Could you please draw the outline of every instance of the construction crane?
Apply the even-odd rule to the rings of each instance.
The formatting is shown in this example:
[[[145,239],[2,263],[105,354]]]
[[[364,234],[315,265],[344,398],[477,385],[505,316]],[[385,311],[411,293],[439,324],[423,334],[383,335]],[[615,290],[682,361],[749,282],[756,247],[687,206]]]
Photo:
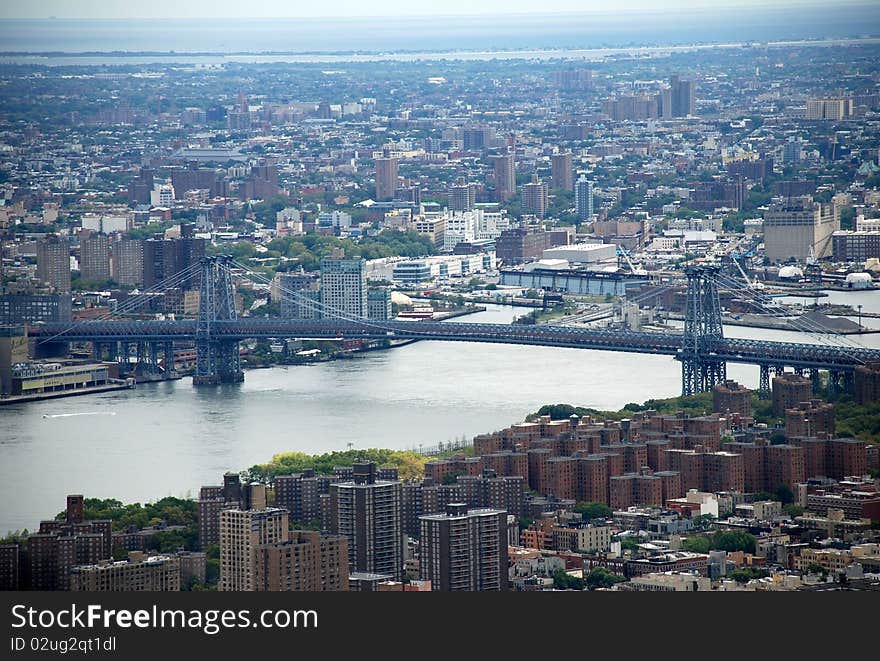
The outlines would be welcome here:
[[[756,279],[751,281],[742,267],[739,259],[751,256],[753,254],[751,251],[742,255],[738,254],[731,254],[730,256],[733,262],[736,266],[745,282],[748,289],[764,289],[764,285]]]
[[[619,247],[617,249],[617,253],[619,256],[623,256],[629,267],[631,271],[634,275],[648,275],[648,271],[640,267],[636,267],[631,260],[629,256],[629,252]]]

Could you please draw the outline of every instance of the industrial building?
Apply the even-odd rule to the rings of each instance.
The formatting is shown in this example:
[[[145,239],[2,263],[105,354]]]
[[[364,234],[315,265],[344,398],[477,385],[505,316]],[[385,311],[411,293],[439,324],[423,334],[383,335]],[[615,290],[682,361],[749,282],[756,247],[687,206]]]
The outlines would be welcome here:
[[[814,202],[810,196],[784,198],[772,204],[764,214],[763,226],[766,258],[775,261],[784,261],[793,258],[803,262],[812,258],[819,259],[832,256],[832,236],[840,227],[839,217],[834,214],[832,205]]]

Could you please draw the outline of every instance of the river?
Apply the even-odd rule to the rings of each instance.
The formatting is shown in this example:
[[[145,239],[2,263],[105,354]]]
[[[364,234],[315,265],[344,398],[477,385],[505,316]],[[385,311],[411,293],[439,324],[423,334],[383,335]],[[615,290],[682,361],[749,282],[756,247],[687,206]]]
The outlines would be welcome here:
[[[88,497],[113,497],[128,502],[143,502],[167,495],[196,496],[201,485],[220,483],[223,471],[243,469],[285,451],[317,452],[374,447],[410,449],[500,429],[520,420],[546,403],[564,402],[604,409],[618,409],[627,403],[680,394],[680,365],[670,357],[538,347],[462,343],[420,342],[396,349],[366,353],[352,360],[247,371],[244,384],[193,389],[191,379],[139,385],[137,389],[0,407],[0,498],[7,504],[0,515],[0,531],[35,528],[39,520],[63,509],[66,493],[82,493]],[[489,305],[486,311],[459,320],[506,324],[528,309]],[[809,342],[798,333],[726,326],[726,335]],[[751,366],[729,365],[728,375],[751,387],[757,386],[758,369]],[[856,295],[866,311],[880,312],[880,293],[835,294],[835,303]],[[852,340],[880,347],[880,334]]]

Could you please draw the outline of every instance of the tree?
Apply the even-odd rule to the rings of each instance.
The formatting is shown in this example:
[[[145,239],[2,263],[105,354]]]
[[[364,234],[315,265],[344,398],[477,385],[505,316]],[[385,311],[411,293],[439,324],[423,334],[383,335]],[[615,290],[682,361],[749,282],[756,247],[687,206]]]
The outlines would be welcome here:
[[[553,576],[553,585],[555,589],[566,590],[584,590],[584,579],[572,576],[561,570],[557,570]]]
[[[763,578],[769,576],[769,571],[765,569],[755,568],[744,568],[735,570],[728,576],[738,583],[746,583],[751,580]]]
[[[585,584],[590,590],[594,590],[598,588],[610,588],[617,583],[625,581],[626,579],[602,567],[596,567],[588,573],[584,580]]]
[[[682,549],[689,552],[698,553],[708,553],[711,547],[711,543],[709,538],[701,536],[687,537],[682,542]]]
[[[711,544],[711,548],[715,550],[722,550],[730,552],[739,551],[750,553],[754,553],[756,546],[756,540],[754,536],[748,533],[740,531],[717,531],[712,537]]]
[[[805,512],[804,508],[798,505],[790,503],[783,506],[783,510],[789,517],[794,518],[800,516]]]
[[[598,502],[579,502],[574,506],[573,511],[582,515],[585,520],[591,520],[601,518],[610,518],[613,514],[612,509],[604,503]]]
[[[621,540],[621,550],[638,551],[638,543],[634,538],[628,538]]]
[[[788,504],[794,502],[794,497],[793,493],[789,487],[784,484],[780,484],[775,491],[775,500],[779,500],[784,504]]]
[[[695,529],[700,530],[708,530],[715,521],[715,517],[710,514],[706,514],[693,517],[692,522]]]
[[[783,432],[773,432],[769,437],[769,441],[771,445],[778,445],[787,443],[787,438]]]

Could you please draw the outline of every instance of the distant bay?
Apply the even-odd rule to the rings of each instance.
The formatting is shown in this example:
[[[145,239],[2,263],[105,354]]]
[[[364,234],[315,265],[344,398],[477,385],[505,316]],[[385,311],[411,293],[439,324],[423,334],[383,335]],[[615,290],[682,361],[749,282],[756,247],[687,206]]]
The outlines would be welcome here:
[[[704,9],[622,13],[606,12],[487,16],[382,17],[338,19],[155,19],[133,20],[109,19],[17,19],[0,21],[0,49],[5,53],[106,53],[119,52],[193,54],[319,53],[460,52],[486,52],[510,50],[572,50],[674,45],[828,39],[875,36],[880,32],[880,2],[837,2],[820,5]]]

